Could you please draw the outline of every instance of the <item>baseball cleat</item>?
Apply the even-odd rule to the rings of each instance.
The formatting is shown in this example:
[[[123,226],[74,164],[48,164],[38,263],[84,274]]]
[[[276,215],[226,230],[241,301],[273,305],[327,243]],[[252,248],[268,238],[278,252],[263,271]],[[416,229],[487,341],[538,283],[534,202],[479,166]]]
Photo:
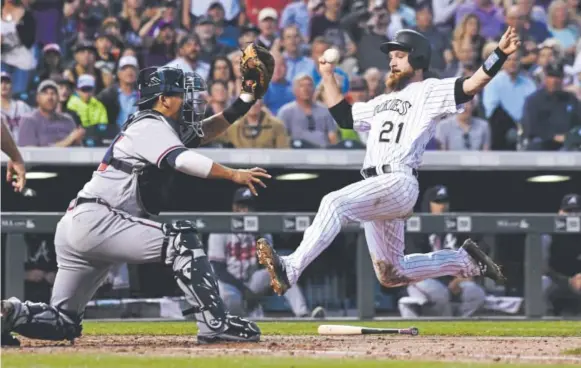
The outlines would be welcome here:
[[[479,248],[477,244],[470,239],[467,239],[461,247],[473,258],[480,268],[482,277],[483,275],[493,280],[499,284],[503,284],[507,281],[501,270],[499,266],[494,263],[491,258],[487,255]]]
[[[260,342],[261,332],[257,324],[249,320],[240,317],[228,315],[226,318],[226,329],[222,332],[214,334],[197,334],[197,340],[199,344],[225,343],[226,342]]]
[[[265,238],[262,238],[257,241],[257,254],[259,263],[266,267],[269,273],[271,281],[271,285],[273,289],[277,294],[282,296],[291,286],[287,276],[285,265],[272,246]]]
[[[14,315],[15,307],[13,303],[9,300],[1,300],[1,327],[0,346],[20,346],[20,341],[16,338],[10,334],[13,325],[12,316]]]
[[[318,319],[325,319],[326,317],[326,310],[321,306],[317,306],[316,309],[315,307],[311,313],[311,318]]]

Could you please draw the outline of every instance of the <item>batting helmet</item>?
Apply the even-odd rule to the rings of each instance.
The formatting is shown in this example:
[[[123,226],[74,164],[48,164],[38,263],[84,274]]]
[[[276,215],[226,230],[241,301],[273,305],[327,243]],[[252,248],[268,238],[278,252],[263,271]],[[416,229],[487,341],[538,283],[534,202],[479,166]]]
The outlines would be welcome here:
[[[408,58],[410,65],[415,69],[421,69],[426,70],[429,68],[431,56],[431,48],[430,43],[426,37],[415,31],[406,29],[397,32],[393,40],[388,42],[383,43],[380,47],[380,50],[387,55],[391,51],[397,50],[404,51],[409,53]]]

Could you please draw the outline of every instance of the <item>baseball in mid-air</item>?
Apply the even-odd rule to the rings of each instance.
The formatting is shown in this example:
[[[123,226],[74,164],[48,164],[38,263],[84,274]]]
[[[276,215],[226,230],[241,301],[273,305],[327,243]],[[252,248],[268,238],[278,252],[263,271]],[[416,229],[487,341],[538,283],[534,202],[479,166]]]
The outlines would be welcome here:
[[[335,64],[339,61],[340,55],[338,50],[334,48],[329,48],[323,53],[323,57],[327,63]]]

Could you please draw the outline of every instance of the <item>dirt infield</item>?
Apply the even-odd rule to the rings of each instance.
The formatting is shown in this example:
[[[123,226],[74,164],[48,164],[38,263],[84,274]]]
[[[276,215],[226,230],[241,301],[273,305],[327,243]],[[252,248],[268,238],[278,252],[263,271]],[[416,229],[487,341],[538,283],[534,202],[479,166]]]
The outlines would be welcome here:
[[[74,345],[67,343],[58,343],[23,339],[21,348],[3,349],[3,354],[22,353],[103,353],[164,356],[169,355],[197,356],[240,355],[318,357],[418,360],[443,361],[459,361],[508,362],[559,364],[569,363],[581,364],[581,357],[561,355],[562,350],[581,347],[581,337],[540,337],[531,338],[517,337],[513,338],[501,337],[446,337],[428,336],[406,337],[376,336],[325,337],[319,336],[264,336],[262,342],[255,344],[224,344],[205,346],[197,345],[195,337],[175,336],[89,336],[76,340]]]

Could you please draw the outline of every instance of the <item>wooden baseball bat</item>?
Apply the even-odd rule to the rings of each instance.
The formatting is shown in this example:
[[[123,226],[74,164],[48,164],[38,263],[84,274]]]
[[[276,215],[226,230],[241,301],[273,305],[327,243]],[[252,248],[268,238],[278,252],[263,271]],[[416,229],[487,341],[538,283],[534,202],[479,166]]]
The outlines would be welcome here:
[[[321,335],[354,335],[377,334],[393,334],[410,335],[415,336],[419,334],[419,330],[414,327],[403,329],[379,328],[372,328],[355,326],[345,325],[320,325],[318,328],[318,333]]]

